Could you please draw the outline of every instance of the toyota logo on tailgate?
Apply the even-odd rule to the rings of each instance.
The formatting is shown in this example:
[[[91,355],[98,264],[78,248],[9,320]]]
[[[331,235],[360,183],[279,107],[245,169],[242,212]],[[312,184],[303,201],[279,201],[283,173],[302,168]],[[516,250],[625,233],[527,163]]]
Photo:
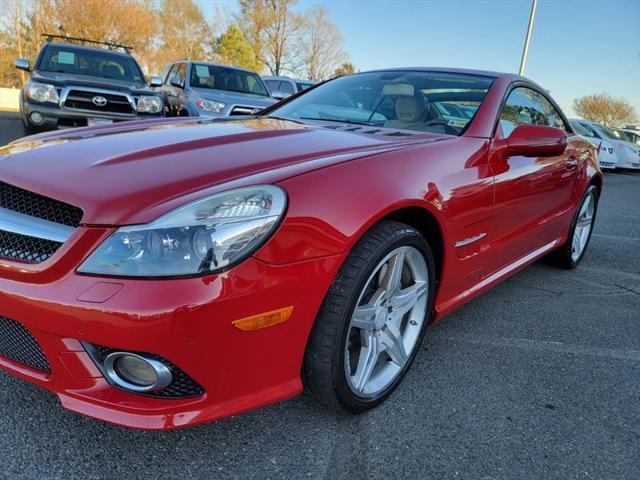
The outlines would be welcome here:
[[[104,106],[107,104],[107,100],[105,97],[101,96],[95,96],[92,98],[92,102],[97,106],[103,107]]]

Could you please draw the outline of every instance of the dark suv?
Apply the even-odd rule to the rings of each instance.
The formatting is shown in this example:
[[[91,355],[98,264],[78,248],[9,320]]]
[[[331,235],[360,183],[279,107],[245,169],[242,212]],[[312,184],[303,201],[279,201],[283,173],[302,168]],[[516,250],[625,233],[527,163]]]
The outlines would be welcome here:
[[[149,85],[137,61],[131,56],[129,47],[83,39],[51,35],[47,35],[47,40],[38,55],[34,68],[30,71],[28,59],[17,59],[15,64],[17,68],[31,72],[31,76],[20,92],[20,108],[26,128],[31,131],[77,126],[89,126],[127,120],[159,117],[164,115],[164,98],[150,87],[162,84],[160,79],[153,77]],[[101,45],[97,48],[82,45],[87,43]],[[54,42],[53,39],[63,39],[63,42]]]

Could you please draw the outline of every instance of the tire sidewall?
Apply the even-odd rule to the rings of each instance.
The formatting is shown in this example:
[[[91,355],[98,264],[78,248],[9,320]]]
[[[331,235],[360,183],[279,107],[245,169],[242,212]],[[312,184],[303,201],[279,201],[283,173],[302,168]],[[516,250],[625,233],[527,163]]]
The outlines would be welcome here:
[[[339,337],[338,353],[339,357],[336,363],[336,379],[335,383],[338,396],[341,402],[350,410],[360,411],[367,410],[383,402],[393,391],[402,380],[413,362],[423,340],[433,307],[435,292],[435,264],[432,252],[428,244],[421,235],[410,227],[407,227],[406,231],[398,237],[384,243],[376,254],[371,257],[364,272],[352,293],[343,315]],[[391,384],[375,397],[365,398],[357,396],[350,388],[346,377],[344,351],[348,336],[351,317],[361,294],[374,270],[386,255],[395,249],[404,246],[414,247],[421,252],[427,265],[429,288],[424,320],[416,343],[407,361],[400,372]]]

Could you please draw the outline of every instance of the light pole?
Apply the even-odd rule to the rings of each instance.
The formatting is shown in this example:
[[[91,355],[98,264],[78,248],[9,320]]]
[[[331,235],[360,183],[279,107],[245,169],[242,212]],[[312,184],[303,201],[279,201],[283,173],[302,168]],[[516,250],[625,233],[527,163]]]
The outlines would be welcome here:
[[[519,71],[519,75],[523,75],[526,61],[528,52],[529,45],[532,31],[537,4],[537,0],[533,0],[531,9],[529,22],[522,55],[521,60]]]

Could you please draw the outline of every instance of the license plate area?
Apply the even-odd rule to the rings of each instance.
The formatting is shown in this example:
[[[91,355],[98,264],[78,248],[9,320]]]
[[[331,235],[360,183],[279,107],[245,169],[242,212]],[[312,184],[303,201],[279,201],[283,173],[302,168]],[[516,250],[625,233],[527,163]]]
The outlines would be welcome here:
[[[87,118],[87,126],[91,127],[92,126],[96,126],[105,125],[113,123],[113,119],[101,118]]]

